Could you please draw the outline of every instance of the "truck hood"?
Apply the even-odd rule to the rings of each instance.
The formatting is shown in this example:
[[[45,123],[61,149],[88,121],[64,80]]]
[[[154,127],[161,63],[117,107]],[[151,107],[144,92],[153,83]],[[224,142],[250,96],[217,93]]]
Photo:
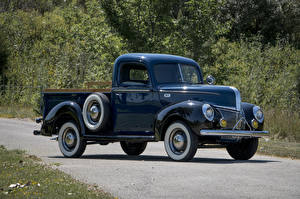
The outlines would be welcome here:
[[[241,106],[241,100],[240,93],[237,89],[233,87],[223,86],[210,85],[196,84],[197,85],[191,84],[169,84],[167,85],[163,85],[159,86],[160,98],[163,104],[174,103],[186,100],[194,100],[201,101],[205,103],[208,103],[214,106],[232,109],[240,112]]]

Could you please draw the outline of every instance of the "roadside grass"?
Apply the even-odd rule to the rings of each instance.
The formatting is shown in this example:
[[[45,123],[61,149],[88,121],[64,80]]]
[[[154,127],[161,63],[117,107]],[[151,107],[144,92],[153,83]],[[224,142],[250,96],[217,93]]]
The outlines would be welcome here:
[[[70,176],[58,170],[46,165],[42,164],[40,159],[35,156],[27,155],[22,151],[18,150],[7,150],[2,146],[0,146],[0,198],[78,198],[82,199],[87,198],[92,198],[110,199],[114,197],[107,193],[106,193],[99,189],[96,185],[94,186],[84,184],[74,179]]]
[[[7,106],[5,105],[0,105],[0,117],[11,118],[27,118],[34,119],[39,115],[33,110],[32,106],[28,106],[12,105]]]
[[[286,110],[282,110],[271,108],[267,108],[264,112],[265,120],[264,125],[264,129],[270,131],[270,138],[273,140],[281,140],[300,143],[300,114],[297,110],[292,111]]]
[[[269,140],[267,141],[262,138],[259,140],[258,153],[268,155],[283,157],[288,157],[294,159],[300,159],[300,143],[293,142],[281,141]]]

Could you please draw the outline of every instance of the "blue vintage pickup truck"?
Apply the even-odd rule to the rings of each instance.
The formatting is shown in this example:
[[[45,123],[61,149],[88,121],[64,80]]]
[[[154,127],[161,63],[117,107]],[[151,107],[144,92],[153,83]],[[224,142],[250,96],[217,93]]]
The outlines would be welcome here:
[[[129,155],[140,155],[145,149],[148,142],[164,141],[165,150],[170,158],[176,161],[187,161],[193,158],[198,148],[213,147],[225,147],[232,158],[239,160],[248,160],[255,154],[258,146],[258,138],[269,135],[269,131],[263,131],[264,117],[262,110],[257,105],[241,102],[240,92],[234,87],[212,85],[215,81],[210,75],[207,80],[208,84],[204,83],[201,68],[194,60],[179,56],[160,54],[132,53],[120,56],[115,60],[111,89],[63,89],[59,90],[53,89],[46,89],[43,93],[43,118],[36,119],[38,123],[42,121],[41,130],[34,130],[35,135],[51,136],[56,135],[61,152],[66,157],[80,157],[84,152],[87,145],[92,144],[99,144],[104,145],[118,141],[125,153]]]

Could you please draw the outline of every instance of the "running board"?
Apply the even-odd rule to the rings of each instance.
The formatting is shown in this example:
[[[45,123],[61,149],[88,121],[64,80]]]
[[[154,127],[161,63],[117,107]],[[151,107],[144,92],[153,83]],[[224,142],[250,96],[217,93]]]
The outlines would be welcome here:
[[[83,140],[92,141],[117,141],[115,142],[122,141],[155,141],[155,136],[138,136],[120,135],[113,136],[97,135],[86,135],[82,137],[85,139]]]

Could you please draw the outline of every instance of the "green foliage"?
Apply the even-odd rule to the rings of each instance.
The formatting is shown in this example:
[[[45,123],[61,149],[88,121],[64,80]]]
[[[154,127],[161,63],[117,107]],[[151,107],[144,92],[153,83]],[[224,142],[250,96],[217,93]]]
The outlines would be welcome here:
[[[229,23],[220,23],[219,19],[220,11],[223,2],[215,0],[205,1],[201,1],[191,0],[187,1],[167,0],[160,1],[156,0],[131,0],[127,1],[105,0],[100,3],[105,13],[110,24],[122,37],[128,41],[128,47],[131,51],[165,53],[176,54],[193,58],[201,61],[206,60],[209,53],[209,47],[211,42],[220,35],[226,33],[229,29]]]
[[[275,46],[263,46],[259,41],[251,41],[229,42],[224,39],[222,39],[214,45],[212,50],[215,61],[213,66],[206,65],[204,70],[207,74],[210,73],[214,75],[217,80],[217,84],[231,85],[236,87],[240,90],[243,97],[243,101],[247,101],[255,104],[259,104],[265,107],[287,108],[293,110],[300,110],[300,103],[299,99],[300,95],[297,85],[299,85],[300,55],[300,51],[286,44],[281,44],[279,43]]]
[[[33,10],[29,12],[21,10],[11,11],[5,12],[0,14],[0,34],[4,36],[3,40],[9,44],[6,50],[9,54],[7,58],[7,68],[4,72],[7,79],[6,90],[1,93],[9,97],[10,101],[23,103],[36,104],[40,96],[38,87],[69,88],[84,87],[84,82],[91,81],[107,81],[111,80],[113,62],[119,55],[124,53],[124,49],[122,39],[112,31],[106,22],[104,14],[96,0],[91,0],[86,3],[84,8],[77,5],[77,1],[72,2],[64,7],[57,7],[50,12],[44,12],[42,16],[38,11]],[[8,99],[2,98],[2,104]],[[1,57],[5,57],[1,50]]]
[[[262,35],[262,42],[266,44],[271,42],[274,46],[279,38],[284,38],[290,41],[290,44],[300,49],[300,19],[299,21],[300,13],[300,0],[227,0],[222,10],[222,20],[226,21],[230,19],[232,20],[232,26],[230,32],[225,36],[228,38],[235,41],[239,40],[244,34],[248,37],[254,36],[258,34]]]
[[[129,0],[125,1],[109,0],[39,0],[1,0],[0,5],[0,68],[1,74],[0,105],[18,104],[38,108],[41,101],[41,89],[46,88],[77,88],[85,86],[85,82],[94,81],[111,81],[113,62],[119,55],[129,52],[169,53],[193,58],[200,64],[205,74],[213,74],[216,78],[218,84],[233,85],[241,91],[243,100],[263,106],[267,110],[284,110],[291,113],[290,117],[299,118],[295,116],[300,112],[300,60],[299,47],[300,43],[299,14],[300,5],[298,0],[252,0],[248,1],[226,0],[209,0],[205,1],[193,0]],[[290,130],[297,133],[292,136],[284,135],[284,130],[287,126],[269,122],[273,125],[266,126],[276,132],[273,137],[295,137],[288,140],[298,140],[299,124],[289,124]],[[272,118],[276,115],[284,118],[284,114],[272,112],[267,117]]]

